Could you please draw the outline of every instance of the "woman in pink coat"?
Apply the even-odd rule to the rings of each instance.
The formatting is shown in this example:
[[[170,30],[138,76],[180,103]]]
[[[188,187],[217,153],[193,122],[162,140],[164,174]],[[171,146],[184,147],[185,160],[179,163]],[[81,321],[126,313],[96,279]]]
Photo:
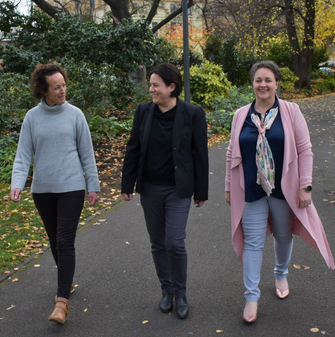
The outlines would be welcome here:
[[[281,299],[286,298],[290,292],[287,277],[293,245],[293,234],[300,235],[302,239],[312,246],[319,249],[329,268],[335,269],[334,262],[321,221],[312,200],[312,180],[313,156],[308,127],[298,105],[280,99],[275,95],[282,75],[279,68],[273,61],[260,61],[254,65],[250,71],[251,80],[256,98],[254,102],[237,110],[232,123],[231,137],[227,153],[225,188],[225,198],[231,208],[233,246],[243,265],[243,274],[246,303],[243,314],[243,320],[248,323],[256,322],[257,318],[257,309],[260,296],[259,284],[264,244],[268,234],[272,233],[274,237],[275,265],[274,271],[276,294]]]

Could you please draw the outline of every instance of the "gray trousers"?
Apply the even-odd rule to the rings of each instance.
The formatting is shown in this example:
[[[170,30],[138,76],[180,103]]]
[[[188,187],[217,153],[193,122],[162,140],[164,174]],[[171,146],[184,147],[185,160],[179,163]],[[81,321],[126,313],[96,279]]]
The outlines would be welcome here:
[[[147,228],[150,238],[152,254],[157,274],[160,281],[163,294],[172,293],[177,297],[182,297],[186,294],[187,271],[187,254],[185,246],[186,231],[186,227],[191,201],[191,197],[187,198],[181,198],[179,197],[175,186],[164,186],[154,185],[147,182],[142,182],[142,186],[140,199],[144,212]]]

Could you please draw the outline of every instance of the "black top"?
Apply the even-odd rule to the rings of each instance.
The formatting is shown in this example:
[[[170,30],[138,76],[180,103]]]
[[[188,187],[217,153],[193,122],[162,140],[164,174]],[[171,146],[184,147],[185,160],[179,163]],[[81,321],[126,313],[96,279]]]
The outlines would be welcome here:
[[[147,154],[143,174],[143,180],[156,185],[171,186],[175,185],[174,169],[172,155],[172,137],[174,121],[177,108],[176,106],[170,110],[163,113],[156,104],[154,112],[154,116],[151,128]]]
[[[244,124],[239,139],[244,173],[245,187],[245,202],[251,202],[256,201],[267,195],[261,186],[257,184],[257,169],[255,155],[256,157],[256,146],[259,133],[257,128],[251,119],[251,114],[255,113],[261,118],[260,112],[259,114],[254,108],[255,100],[251,106],[251,107]],[[270,129],[266,131],[266,136],[273,155],[275,166],[275,189],[272,190],[272,196],[279,199],[285,199],[281,187],[282,170],[284,150],[284,139],[285,137],[279,109],[277,116]],[[277,97],[274,106],[266,112],[266,114],[272,109],[280,106]]]

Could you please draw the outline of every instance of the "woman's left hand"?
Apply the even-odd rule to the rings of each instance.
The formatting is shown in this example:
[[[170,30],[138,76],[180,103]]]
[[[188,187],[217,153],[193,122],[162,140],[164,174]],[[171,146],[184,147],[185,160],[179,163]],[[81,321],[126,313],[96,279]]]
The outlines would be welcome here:
[[[95,192],[89,192],[88,195],[88,203],[90,206],[95,205],[95,204],[97,201],[97,193]]]
[[[299,189],[298,195],[297,206],[300,208],[305,208],[310,206],[312,201],[312,197],[311,192],[308,192],[303,189]]]

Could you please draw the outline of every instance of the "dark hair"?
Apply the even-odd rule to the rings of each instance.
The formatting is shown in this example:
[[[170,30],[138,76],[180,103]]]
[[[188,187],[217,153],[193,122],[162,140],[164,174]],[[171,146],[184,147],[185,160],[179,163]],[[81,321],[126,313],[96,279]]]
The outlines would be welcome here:
[[[260,61],[255,63],[250,70],[249,75],[250,73],[250,79],[252,83],[254,80],[255,74],[257,71],[258,70],[262,68],[266,68],[270,70],[274,74],[276,81],[280,81],[282,77],[282,75],[279,67],[275,62],[267,60],[263,61]]]
[[[176,66],[170,63],[162,63],[154,68],[151,72],[150,75],[155,74],[159,75],[162,79],[166,86],[170,86],[173,82],[174,83],[176,87],[175,88],[173,92],[172,91],[170,97],[178,97],[182,91],[182,79],[181,74],[180,72]]]
[[[45,77],[60,73],[64,78],[66,84],[68,80],[66,71],[59,65],[55,63],[42,64],[38,63],[34,70],[31,74],[30,83],[32,90],[34,98],[40,99],[44,97],[48,90],[48,83]]]

